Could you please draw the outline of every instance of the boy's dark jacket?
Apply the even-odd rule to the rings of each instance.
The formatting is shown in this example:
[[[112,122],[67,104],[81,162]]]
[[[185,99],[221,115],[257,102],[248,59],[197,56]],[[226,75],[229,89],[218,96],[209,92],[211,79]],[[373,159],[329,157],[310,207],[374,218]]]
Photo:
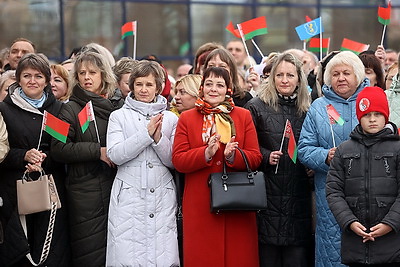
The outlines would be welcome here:
[[[393,130],[386,128],[375,134],[364,134],[359,124],[350,135],[351,139],[338,146],[335,156],[331,162],[326,185],[326,193],[329,206],[342,230],[341,254],[343,263],[347,264],[351,263],[376,264],[383,263],[400,262],[400,153],[400,146],[399,135],[396,125],[392,124]],[[392,227],[393,231],[381,237],[376,238],[374,242],[370,241],[363,243],[362,238],[349,229],[350,225],[353,221],[358,221],[368,229],[379,223],[384,223]]]

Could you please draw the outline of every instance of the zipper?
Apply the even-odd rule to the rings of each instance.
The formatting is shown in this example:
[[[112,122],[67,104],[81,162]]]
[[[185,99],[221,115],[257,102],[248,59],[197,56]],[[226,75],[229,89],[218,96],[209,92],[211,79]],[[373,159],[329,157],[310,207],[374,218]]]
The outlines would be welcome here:
[[[370,232],[369,228],[370,224],[369,216],[370,212],[371,205],[369,196],[370,186],[370,173],[369,168],[364,168],[366,169],[366,173],[365,178],[366,178],[365,183],[365,188],[366,208],[366,223],[365,227],[367,228],[367,232]],[[368,264],[369,264],[370,259],[369,250],[369,242],[371,242],[372,241],[367,241],[365,244],[365,255],[366,255],[365,259],[365,263]],[[366,149],[366,153],[367,165],[365,166],[370,166],[370,162],[369,151],[370,150]]]

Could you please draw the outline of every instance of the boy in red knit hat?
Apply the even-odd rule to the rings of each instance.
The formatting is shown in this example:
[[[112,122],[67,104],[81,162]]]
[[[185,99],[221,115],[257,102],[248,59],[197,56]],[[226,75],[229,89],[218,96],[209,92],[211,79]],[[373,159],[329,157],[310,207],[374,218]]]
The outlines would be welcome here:
[[[388,121],[389,113],[388,102],[384,91],[378,87],[367,87],[358,94],[356,102],[356,113],[359,123],[350,135],[351,139],[339,145],[331,162],[327,178],[326,189],[327,200],[330,208],[342,230],[341,249],[342,263],[352,266],[400,266],[400,145],[397,127],[392,123]]]

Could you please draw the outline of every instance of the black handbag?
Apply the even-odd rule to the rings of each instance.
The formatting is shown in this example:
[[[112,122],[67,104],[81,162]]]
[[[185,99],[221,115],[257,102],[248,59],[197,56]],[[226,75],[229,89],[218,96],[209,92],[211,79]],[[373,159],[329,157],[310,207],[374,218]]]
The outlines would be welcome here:
[[[223,164],[223,173],[214,173],[210,174],[209,183],[211,199],[210,198],[211,208],[211,212],[232,211],[256,211],[265,210],[267,207],[267,198],[264,174],[260,171],[252,171],[249,166],[245,153],[238,147],[238,151],[241,153],[246,165],[247,172],[226,172],[226,163]]]

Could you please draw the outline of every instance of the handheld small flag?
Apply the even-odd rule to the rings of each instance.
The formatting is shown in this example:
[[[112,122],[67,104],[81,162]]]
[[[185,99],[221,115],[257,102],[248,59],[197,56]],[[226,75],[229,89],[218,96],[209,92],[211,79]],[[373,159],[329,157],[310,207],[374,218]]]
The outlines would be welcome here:
[[[378,9],[378,20],[381,24],[385,25],[389,25],[390,21],[391,13],[391,4],[389,0],[388,6],[386,8],[384,7],[379,6]]]
[[[365,44],[350,40],[351,39],[344,38],[342,42],[340,50],[343,51],[351,51],[358,55],[358,54],[369,49],[369,45]]]
[[[324,32],[323,25],[322,27],[321,17],[318,18],[296,27],[295,29],[300,39],[301,40],[305,40],[323,32]]]
[[[90,121],[94,121],[94,115],[92,103],[90,100],[80,112],[79,111],[78,117],[81,129],[84,134],[85,132],[89,126]]]
[[[265,16],[262,16],[240,23],[245,40],[248,40],[254,38],[255,36],[267,34],[268,32],[267,24]],[[232,33],[235,37],[240,38],[241,38],[240,34],[238,29],[235,29],[233,24],[232,21],[226,26],[226,30],[227,30]]]
[[[236,30],[231,20],[230,23],[226,26],[226,30],[233,34],[235,37],[240,38],[241,38],[240,35],[239,31],[237,28]]]
[[[42,129],[53,137],[62,142],[65,143],[68,135],[70,124],[63,121],[59,119],[50,113],[46,111],[44,111],[42,126]]]
[[[330,124],[336,124],[336,123],[342,126],[344,124],[344,120],[333,106],[332,104],[328,104],[326,107],[328,115],[330,122]]]
[[[286,137],[284,138],[289,138],[288,147],[288,153],[290,158],[292,159],[293,163],[296,163],[297,157],[297,147],[293,131],[289,120],[287,120],[286,123],[284,136]]]
[[[128,36],[132,36],[136,34],[136,21],[132,21],[124,24],[121,28],[121,39],[123,39]]]
[[[320,43],[321,39],[319,38],[311,38],[309,44],[309,48],[308,50],[312,52],[320,52],[327,53],[329,49],[330,39],[331,38],[322,38],[322,47],[320,47]]]
[[[307,42],[309,42],[311,38],[306,38],[308,39],[303,40],[303,50],[306,50],[307,48]],[[305,17],[305,20],[307,23],[312,21],[312,20],[307,14]]]

